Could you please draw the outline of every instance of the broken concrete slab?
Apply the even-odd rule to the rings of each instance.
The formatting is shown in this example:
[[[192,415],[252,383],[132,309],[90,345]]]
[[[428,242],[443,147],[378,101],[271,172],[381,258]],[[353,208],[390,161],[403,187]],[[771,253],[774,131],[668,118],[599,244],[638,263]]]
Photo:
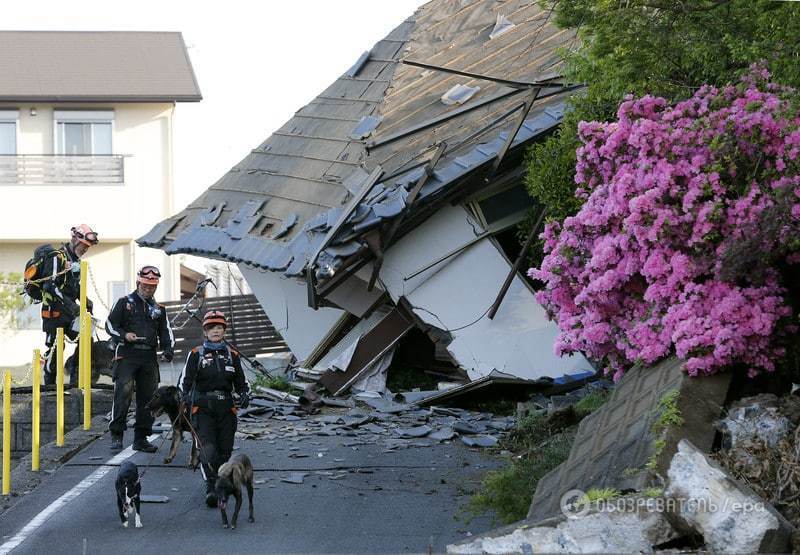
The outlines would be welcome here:
[[[490,435],[476,435],[472,436],[461,436],[461,441],[465,444],[471,447],[491,447],[496,446],[499,440],[495,437]]]
[[[169,502],[169,497],[165,495],[149,495],[143,494],[139,496],[142,503],[152,503],[161,504]]]
[[[444,427],[439,430],[434,431],[427,436],[429,438],[438,441],[446,441],[452,439],[456,435],[454,429],[450,427]]]
[[[673,457],[668,471],[669,485],[665,493],[668,498],[674,500],[675,514],[685,525],[702,535],[709,550],[721,553],[783,553],[792,551],[790,544],[793,527],[771,506],[746,486],[729,476],[726,471],[686,439],[678,442],[678,451]]]
[[[293,472],[286,476],[279,478],[283,482],[294,484],[301,484],[304,482],[304,478],[309,474],[305,472]]]
[[[472,424],[468,422],[460,421],[456,421],[453,426],[454,430],[462,434],[477,434],[481,433],[486,430],[484,426]]]
[[[402,392],[395,394],[394,399],[396,402],[409,403],[415,403],[438,394],[442,392],[438,390],[428,390],[426,391],[412,391]]]
[[[532,500],[528,517],[542,520],[559,514],[560,499],[564,492],[576,489],[609,488],[640,490],[647,485],[651,473],[647,466],[664,476],[680,439],[685,438],[705,451],[710,451],[716,431],[708,424],[719,418],[730,383],[730,373],[692,378],[682,371],[683,362],[676,358],[669,358],[652,367],[634,367],[625,374],[602,407],[582,420],[568,459],[540,480]],[[668,395],[675,395],[674,407],[682,416],[684,424],[665,428],[659,438],[654,437],[651,428],[659,416],[658,404]],[[656,449],[655,439],[659,439],[660,450]]]
[[[519,553],[653,553],[653,546],[661,545],[679,536],[671,526],[664,513],[648,510],[635,502],[631,506],[640,508],[629,511],[604,511],[594,510],[580,517],[570,518],[562,516],[543,521],[528,519],[446,546],[447,553],[473,555]]]
[[[433,430],[428,426],[424,425],[420,426],[411,428],[398,428],[393,431],[401,438],[416,438],[423,437],[429,434]]]
[[[396,414],[408,410],[410,406],[403,404],[394,402],[394,401],[378,397],[356,396],[357,400],[363,402],[378,411],[389,414]]]

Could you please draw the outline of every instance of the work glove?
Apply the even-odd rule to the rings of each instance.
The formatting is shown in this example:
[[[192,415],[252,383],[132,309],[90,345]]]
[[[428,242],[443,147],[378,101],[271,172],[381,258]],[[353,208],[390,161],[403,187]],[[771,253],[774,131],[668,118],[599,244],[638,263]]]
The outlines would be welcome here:
[[[171,352],[167,351],[167,352],[162,353],[162,359],[166,362],[172,362],[175,353]]]
[[[191,407],[192,403],[192,397],[191,392],[186,392],[188,393],[183,394],[181,398],[181,403],[187,407]]]
[[[245,393],[240,394],[238,404],[239,408],[245,409],[249,406],[250,402],[250,398],[249,394],[245,392]]]

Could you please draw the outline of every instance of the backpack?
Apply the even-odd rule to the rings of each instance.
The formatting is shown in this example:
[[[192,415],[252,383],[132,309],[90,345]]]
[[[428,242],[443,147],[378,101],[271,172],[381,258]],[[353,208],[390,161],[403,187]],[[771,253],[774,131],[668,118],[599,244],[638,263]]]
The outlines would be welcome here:
[[[41,280],[52,272],[52,255],[61,256],[64,255],[50,244],[45,244],[35,248],[34,255],[25,265],[23,285],[23,293],[33,300],[34,304],[42,302],[43,293]]]

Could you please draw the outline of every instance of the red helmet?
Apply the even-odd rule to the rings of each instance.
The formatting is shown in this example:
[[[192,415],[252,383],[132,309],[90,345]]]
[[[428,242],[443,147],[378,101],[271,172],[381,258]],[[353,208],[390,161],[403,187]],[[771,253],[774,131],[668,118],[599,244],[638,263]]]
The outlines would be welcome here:
[[[158,285],[161,276],[160,272],[157,267],[148,265],[141,268],[137,275],[137,282],[143,283],[149,285]]]
[[[98,240],[97,233],[90,228],[87,224],[81,224],[71,228],[72,238],[84,244],[89,247],[98,244]]]
[[[210,310],[204,315],[202,325],[204,329],[207,327],[215,325],[221,325],[226,328],[227,327],[227,323],[225,315],[222,311],[214,310]]]

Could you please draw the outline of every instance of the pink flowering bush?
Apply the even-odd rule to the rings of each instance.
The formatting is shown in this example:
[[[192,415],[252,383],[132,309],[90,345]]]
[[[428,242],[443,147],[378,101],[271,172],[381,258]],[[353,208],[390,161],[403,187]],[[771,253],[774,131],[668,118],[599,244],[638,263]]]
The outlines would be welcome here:
[[[576,171],[577,195],[586,201],[576,216],[548,224],[543,234],[546,255],[540,269],[531,268],[528,275],[545,283],[537,297],[561,328],[555,349],[558,354],[580,351],[604,363],[617,380],[633,362],[653,363],[673,353],[686,361],[686,370],[693,375],[713,373],[733,364],[746,364],[751,374],[772,370],[784,353],[786,333],[793,331],[790,288],[797,288],[795,264],[800,260],[800,100],[794,90],[770,82],[767,71],[756,66],[737,86],[700,88],[694,96],[671,107],[662,97],[628,98],[618,109],[618,122],[581,122]]]

